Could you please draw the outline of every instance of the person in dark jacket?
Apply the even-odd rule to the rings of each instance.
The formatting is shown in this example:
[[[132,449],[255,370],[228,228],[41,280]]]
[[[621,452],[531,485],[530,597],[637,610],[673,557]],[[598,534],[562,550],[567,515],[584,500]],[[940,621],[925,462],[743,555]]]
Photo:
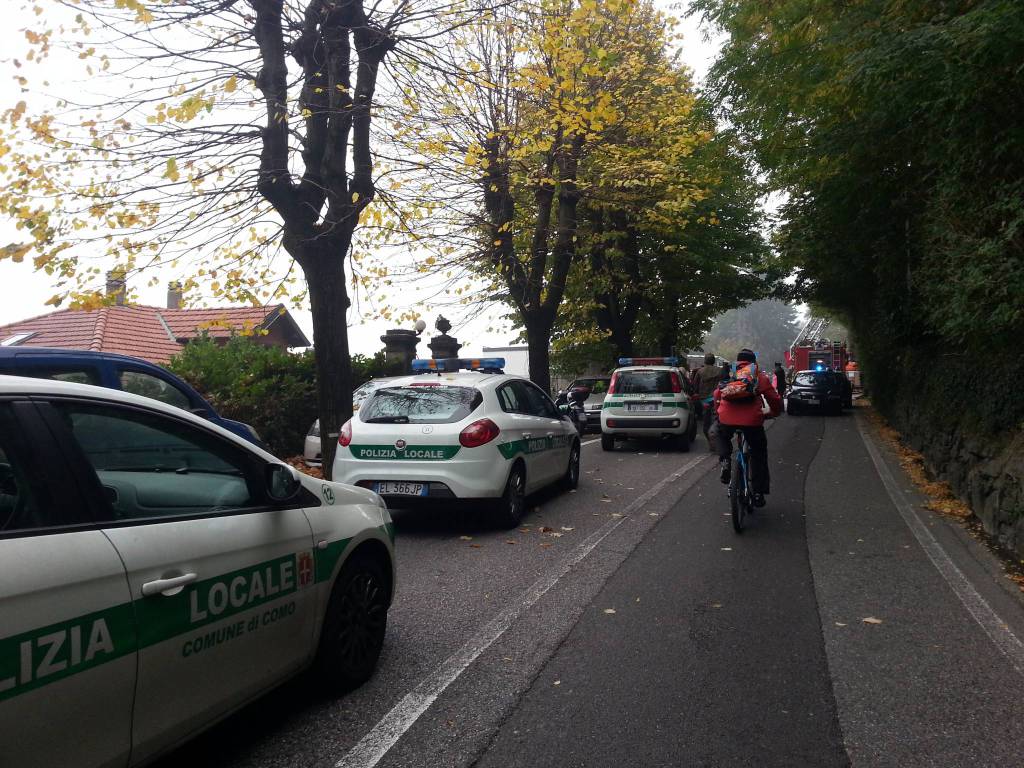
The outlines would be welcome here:
[[[709,433],[713,422],[714,412],[714,393],[721,380],[721,369],[716,363],[715,354],[707,353],[704,359],[704,365],[693,374],[693,387],[697,395],[702,408],[702,424],[703,432],[708,443],[709,451],[716,451],[715,441]]]
[[[767,439],[763,424],[766,418],[776,418],[782,411],[782,400],[772,384],[770,377],[762,371],[757,371],[757,392],[755,396],[742,400],[727,400],[723,398],[721,388],[717,389],[714,396],[719,423],[718,435],[721,481],[727,485],[731,478],[732,439],[735,432],[741,429],[750,450],[752,482],[755,506],[764,507],[765,496],[770,491],[770,478],[767,449]],[[737,376],[752,366],[756,365],[756,356],[750,349],[743,349],[738,353],[736,366]],[[769,407],[768,415],[763,412],[764,402]]]
[[[779,362],[775,362],[774,366],[775,382],[775,387],[780,397],[784,400],[787,387],[786,371]]]

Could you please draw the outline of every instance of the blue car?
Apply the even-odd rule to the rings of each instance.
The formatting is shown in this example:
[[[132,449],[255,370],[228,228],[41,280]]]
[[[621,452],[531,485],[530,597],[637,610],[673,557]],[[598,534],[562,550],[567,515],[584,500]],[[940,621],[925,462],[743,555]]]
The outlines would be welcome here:
[[[149,397],[183,409],[202,417],[262,447],[262,442],[254,429],[247,424],[221,417],[211,405],[183,380],[167,370],[143,359],[111,353],[53,348],[0,347],[0,374],[57,380],[99,386]]]

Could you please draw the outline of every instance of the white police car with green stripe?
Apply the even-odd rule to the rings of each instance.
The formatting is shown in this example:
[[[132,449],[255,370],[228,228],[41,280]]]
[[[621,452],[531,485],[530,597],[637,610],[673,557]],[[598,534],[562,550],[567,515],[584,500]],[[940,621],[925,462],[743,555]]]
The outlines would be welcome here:
[[[619,367],[613,373],[601,412],[602,449],[606,451],[614,450],[617,440],[628,438],[669,438],[679,450],[688,451],[697,431],[697,422],[687,375],[675,357],[660,358],[619,358]]]
[[[394,581],[392,521],[380,497],[368,490],[304,476],[245,440],[187,412],[147,398],[91,386],[0,375],[0,764],[7,766],[124,766],[148,763],[283,680],[311,666],[319,680],[339,689],[358,685],[371,675],[383,643]]]
[[[525,378],[503,374],[504,359],[413,360],[415,375],[395,380],[376,390],[341,429],[333,470],[334,479],[375,490],[396,507],[422,502],[450,502],[467,499],[482,501],[492,508],[503,525],[516,526],[523,516],[526,495],[555,482],[574,489],[579,479],[580,445],[576,429],[542,390]]]

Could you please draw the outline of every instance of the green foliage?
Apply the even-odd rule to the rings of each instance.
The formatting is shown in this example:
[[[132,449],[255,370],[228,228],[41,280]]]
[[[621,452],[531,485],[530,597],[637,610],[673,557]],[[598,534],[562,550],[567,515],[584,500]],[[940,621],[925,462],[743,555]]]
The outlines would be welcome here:
[[[710,78],[727,118],[741,132],[774,187],[788,194],[776,243],[782,258],[798,274],[793,297],[815,300],[847,320],[880,405],[923,404],[919,382],[935,368],[902,376],[903,361],[991,359],[985,375],[960,378],[985,392],[948,403],[950,393],[961,391],[956,381],[939,377],[949,409],[965,416],[965,429],[991,423],[988,403],[997,403],[998,418],[1019,422],[1019,387],[1010,384],[1011,399],[986,384],[1019,367],[1015,344],[1024,334],[1024,134],[1024,5],[1017,0],[870,0],[838,4],[821,0],[697,0],[697,8],[730,35]],[[958,363],[947,370],[962,372],[970,363]]]
[[[167,367],[183,378],[205,396],[222,416],[244,422],[254,427],[272,452],[279,456],[286,457],[301,453],[305,435],[317,416],[316,382],[314,356],[309,352],[292,354],[280,348],[264,346],[250,338],[237,336],[222,344],[207,338],[188,343]]]
[[[254,427],[273,453],[284,458],[302,453],[305,435],[317,416],[315,359],[311,351],[295,354],[282,349],[263,345],[251,337],[235,336],[223,344],[207,337],[190,343],[166,366],[203,394],[222,416],[249,424]],[[352,355],[353,389],[371,378],[389,375],[382,351],[371,357]]]
[[[980,348],[1001,345],[1024,332],[1024,137],[1019,117],[1024,111],[1024,6],[1013,0],[831,2],[796,0],[766,3],[755,0],[699,0],[696,6],[731,35],[713,72],[713,83],[731,121],[739,128],[777,188],[787,191],[777,246],[799,275],[798,292],[846,314],[859,337],[884,331],[888,344],[917,344],[924,336],[940,345]]]

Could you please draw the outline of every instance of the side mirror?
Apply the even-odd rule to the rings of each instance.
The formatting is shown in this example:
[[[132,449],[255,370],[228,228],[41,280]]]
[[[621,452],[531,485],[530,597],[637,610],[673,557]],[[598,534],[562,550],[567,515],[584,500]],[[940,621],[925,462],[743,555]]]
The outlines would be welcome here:
[[[299,495],[302,485],[297,471],[288,465],[272,463],[267,465],[265,469],[265,479],[267,494],[274,503],[286,503],[292,501]]]

